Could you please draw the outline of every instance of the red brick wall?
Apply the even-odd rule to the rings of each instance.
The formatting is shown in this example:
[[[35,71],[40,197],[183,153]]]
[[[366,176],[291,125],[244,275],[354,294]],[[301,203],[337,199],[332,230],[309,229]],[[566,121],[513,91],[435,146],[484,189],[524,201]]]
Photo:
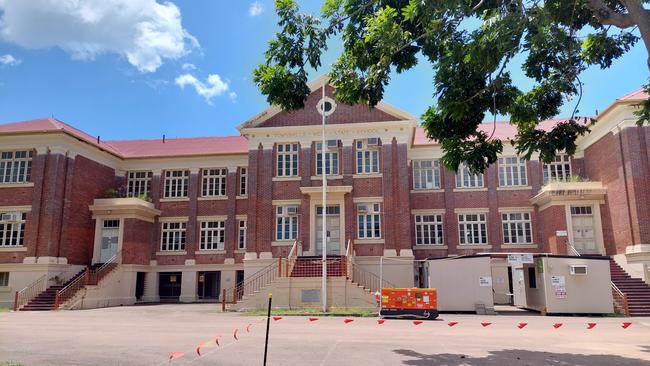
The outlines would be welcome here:
[[[316,105],[320,101],[322,94],[322,89],[318,89],[309,96],[305,104],[305,108],[297,111],[288,112],[282,111],[261,124],[261,127],[275,127],[305,125],[318,125],[322,123],[322,117],[318,112]],[[369,122],[396,121],[402,119],[374,108],[362,105],[356,105],[352,106],[337,102],[337,107],[336,112],[327,118],[327,125],[357,122]],[[333,88],[330,86],[326,86],[326,95],[333,98]]]
[[[126,264],[139,264],[148,265],[151,259],[151,245],[154,232],[154,223],[144,221],[135,219],[124,219],[124,223],[122,243],[122,261]]]

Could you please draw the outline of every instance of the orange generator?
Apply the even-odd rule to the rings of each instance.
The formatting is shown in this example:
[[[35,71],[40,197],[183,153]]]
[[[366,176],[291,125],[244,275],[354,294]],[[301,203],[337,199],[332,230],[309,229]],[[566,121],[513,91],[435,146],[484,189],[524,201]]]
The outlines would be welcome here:
[[[382,317],[400,318],[417,319],[436,319],[438,315],[437,306],[437,296],[436,289],[432,288],[382,288],[381,293],[381,307],[379,315]]]

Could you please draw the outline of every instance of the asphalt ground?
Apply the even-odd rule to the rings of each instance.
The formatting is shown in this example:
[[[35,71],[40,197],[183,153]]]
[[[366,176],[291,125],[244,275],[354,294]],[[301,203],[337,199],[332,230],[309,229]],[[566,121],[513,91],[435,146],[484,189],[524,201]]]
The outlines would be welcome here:
[[[379,325],[376,318],[354,318],[348,323],[342,317],[322,317],[315,321],[309,321],[308,317],[283,316],[280,320],[271,320],[268,365],[491,365],[650,365],[650,318],[576,317],[551,317],[523,314],[484,316],[461,314],[442,314],[437,321],[426,321],[416,325],[410,320],[388,320]],[[219,313],[215,304],[180,304],[124,307],[74,311],[0,313],[0,362],[15,362],[26,366],[40,365],[262,365],[266,321],[265,317],[253,317],[232,313]],[[621,325],[626,321],[633,322],[626,330]],[[178,352],[177,358],[169,359],[171,352]],[[196,349],[200,344],[202,356],[197,356]],[[589,323],[597,323],[592,329],[587,329]],[[563,323],[558,329],[552,326],[557,323]],[[219,336],[219,347],[213,340]],[[233,336],[236,328],[238,340]],[[450,327],[449,322],[458,322]]]

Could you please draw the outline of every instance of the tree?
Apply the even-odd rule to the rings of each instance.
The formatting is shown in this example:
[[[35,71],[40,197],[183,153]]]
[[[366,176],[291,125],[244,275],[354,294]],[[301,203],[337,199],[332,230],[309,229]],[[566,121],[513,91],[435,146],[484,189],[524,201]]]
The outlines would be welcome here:
[[[650,51],[650,11],[644,7],[650,0],[558,0],[534,1],[512,0],[325,0],[319,17],[301,13],[294,0],[276,0],[275,4],[281,29],[269,43],[265,62],[254,70],[254,81],[271,104],[290,110],[302,108],[310,92],[307,86],[307,68],[318,69],[329,39],[341,36],[344,48],[329,73],[338,100],[348,104],[363,103],[373,107],[381,100],[392,73],[409,70],[422,60],[429,62],[434,70],[433,93],[438,100],[422,114],[423,126],[428,136],[439,141],[444,151],[443,163],[454,171],[463,161],[475,172],[482,172],[503,150],[502,142],[476,129],[488,114],[508,115],[519,131],[512,142],[519,154],[528,159],[537,151],[541,160],[548,162],[561,150],[573,155],[576,149],[575,139],[587,132],[593,120],[577,117],[579,101],[582,94],[581,72],[593,64],[605,69],[630,49],[639,39],[636,29]],[[576,98],[578,102],[571,116],[548,132],[537,128],[540,121],[554,117],[564,103]],[[514,85],[509,69],[519,65],[533,86],[528,91]],[[650,103],[644,103],[639,121],[650,121]],[[513,60],[523,60],[516,66]]]

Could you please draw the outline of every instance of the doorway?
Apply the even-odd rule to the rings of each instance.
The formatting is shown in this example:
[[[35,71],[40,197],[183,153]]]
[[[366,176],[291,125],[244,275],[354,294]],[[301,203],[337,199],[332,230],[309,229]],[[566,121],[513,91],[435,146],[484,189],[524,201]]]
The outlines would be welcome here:
[[[327,206],[326,213],[326,221],[327,255],[341,255],[340,240],[340,206],[336,205]],[[323,249],[322,240],[323,218],[323,206],[317,206],[316,208],[315,243],[316,255],[322,255]]]
[[[161,272],[159,275],[159,296],[161,302],[168,301],[174,302],[179,300],[181,292],[181,288],[182,272]]]
[[[221,271],[207,271],[198,273],[198,278],[197,295],[200,300],[219,300],[220,289]]]
[[[596,242],[594,217],[591,206],[571,206],[571,216],[573,239],[573,245],[579,254],[599,254]]]
[[[100,252],[99,263],[105,263],[112,259],[117,253],[119,237],[119,233],[120,219],[112,219],[110,220],[103,220],[102,228],[101,233],[101,243]]]
[[[137,272],[136,275],[136,284],[135,293],[136,301],[141,301],[144,294],[145,280],[146,273],[144,272]]]

